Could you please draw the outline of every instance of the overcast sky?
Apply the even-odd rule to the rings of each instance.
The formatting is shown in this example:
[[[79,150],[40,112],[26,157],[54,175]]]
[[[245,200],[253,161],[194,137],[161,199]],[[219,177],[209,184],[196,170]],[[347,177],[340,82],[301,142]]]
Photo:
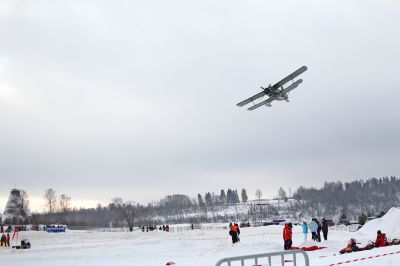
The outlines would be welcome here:
[[[92,207],[96,202],[107,203],[115,196],[144,203],[176,192],[195,197],[199,193],[245,187],[251,199],[256,189],[261,189],[266,197],[274,196],[280,186],[294,189],[301,185],[320,187],[324,181],[349,180],[396,175],[400,175],[400,15],[400,1],[372,0],[236,1],[6,1],[2,0],[0,6],[0,209],[4,208],[10,189],[15,186],[28,192],[34,210],[41,210],[43,191],[49,187],[71,196],[75,205]],[[305,81],[290,94],[290,103],[274,102],[272,108],[260,108],[253,112],[237,107],[236,103],[260,91],[259,87],[276,82],[303,65],[309,69],[300,77]]]

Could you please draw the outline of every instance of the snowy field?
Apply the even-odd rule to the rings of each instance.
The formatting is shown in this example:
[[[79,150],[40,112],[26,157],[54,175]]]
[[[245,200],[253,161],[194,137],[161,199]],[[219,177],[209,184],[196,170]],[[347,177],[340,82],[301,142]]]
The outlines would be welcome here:
[[[227,230],[220,229],[208,230],[194,230],[179,232],[143,232],[139,231],[131,232],[101,232],[71,231],[55,234],[43,232],[20,232],[19,239],[28,238],[32,245],[32,249],[11,251],[6,248],[0,248],[0,257],[1,265],[27,265],[31,266],[60,265],[164,265],[172,260],[177,266],[184,265],[214,265],[220,259],[226,257],[277,251],[283,250],[282,231],[283,226],[267,226],[254,228],[242,228],[241,243],[232,245]],[[351,254],[338,255],[338,251],[346,246],[348,240],[353,237],[364,245],[370,240],[374,240],[377,228],[387,233],[389,238],[397,238],[397,228],[400,223],[400,209],[392,209],[383,218],[369,222],[363,229],[358,232],[329,231],[328,241],[318,244],[327,248],[308,253],[312,265],[330,265],[352,260],[360,259],[345,265],[400,265],[400,252],[375,258],[368,257],[400,251],[400,246],[385,247]],[[315,244],[311,240],[307,245],[302,245],[302,232],[300,226],[295,226],[293,232],[293,246],[309,246]],[[285,265],[294,265],[290,261]]]

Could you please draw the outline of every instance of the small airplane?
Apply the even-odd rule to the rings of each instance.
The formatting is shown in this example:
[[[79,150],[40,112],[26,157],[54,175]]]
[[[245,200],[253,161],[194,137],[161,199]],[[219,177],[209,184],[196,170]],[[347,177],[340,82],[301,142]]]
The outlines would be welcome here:
[[[237,104],[237,106],[241,107],[248,104],[248,103],[253,102],[254,105],[247,110],[253,110],[260,107],[264,105],[271,107],[271,102],[275,100],[281,101],[282,100],[289,102],[288,97],[288,92],[296,88],[304,80],[300,79],[294,82],[294,78],[295,78],[307,70],[307,66],[303,66],[294,72],[277,83],[271,87],[271,83],[267,88],[260,87],[263,91]],[[258,103],[254,104],[254,100],[265,96],[266,95],[270,96],[268,99]],[[282,86],[290,81],[292,81],[292,84],[285,88]]]

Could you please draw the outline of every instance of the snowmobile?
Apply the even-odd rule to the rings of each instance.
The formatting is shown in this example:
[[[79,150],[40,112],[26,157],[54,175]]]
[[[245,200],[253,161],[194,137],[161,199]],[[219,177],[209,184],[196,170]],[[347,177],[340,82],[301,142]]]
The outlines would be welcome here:
[[[31,245],[29,241],[30,240],[24,239],[22,240],[21,241],[21,245],[16,246],[12,246],[13,250],[14,248],[17,249],[27,249],[31,248]]]

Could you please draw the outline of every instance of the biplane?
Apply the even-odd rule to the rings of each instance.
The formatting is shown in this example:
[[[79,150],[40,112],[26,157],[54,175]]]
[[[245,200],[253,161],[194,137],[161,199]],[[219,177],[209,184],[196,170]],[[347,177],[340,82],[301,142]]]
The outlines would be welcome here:
[[[271,87],[271,83],[267,88],[261,87],[262,91],[260,93],[256,94],[249,98],[237,104],[237,106],[241,107],[248,104],[252,102],[254,105],[248,108],[248,110],[253,110],[258,108],[264,105],[271,107],[271,102],[275,100],[281,101],[284,100],[289,102],[288,95],[289,92],[294,89],[300,84],[304,81],[301,79],[294,81],[295,78],[307,70],[307,66],[303,66],[294,72],[277,83]],[[254,103],[254,101],[260,98],[265,97],[263,96],[268,96],[269,98],[265,100],[258,103]],[[284,85],[291,81],[293,82],[285,88]]]

